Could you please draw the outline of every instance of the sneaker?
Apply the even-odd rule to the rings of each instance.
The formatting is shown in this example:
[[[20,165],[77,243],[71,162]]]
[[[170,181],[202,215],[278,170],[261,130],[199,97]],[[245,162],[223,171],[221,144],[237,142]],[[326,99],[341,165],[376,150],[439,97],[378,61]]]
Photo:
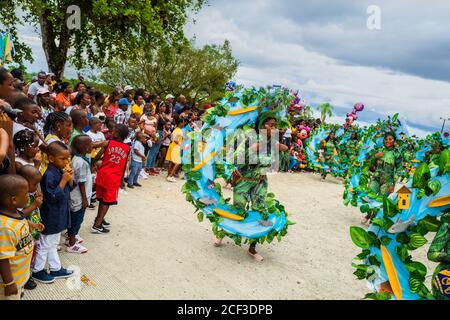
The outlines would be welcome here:
[[[177,180],[173,177],[167,177],[166,181],[167,180],[169,182],[177,182]]]
[[[121,194],[127,195],[129,193],[124,189],[120,188],[119,191],[120,195]]]
[[[55,279],[59,279],[72,277],[74,274],[75,273],[71,270],[68,270],[64,268],[61,267],[61,269],[57,271],[50,271],[50,276],[51,276]]]
[[[57,250],[58,252],[62,250],[62,248],[59,244],[57,247]]]
[[[83,239],[78,235],[75,236],[76,242],[76,244],[80,244],[84,242],[84,239]],[[69,239],[67,233],[66,236],[65,244],[68,248],[70,246],[69,243]]]
[[[110,223],[105,220],[102,221],[102,226],[107,229],[109,229],[110,225]]]
[[[134,186],[132,185],[127,185],[127,188],[132,189],[134,189]]]
[[[26,283],[25,282],[24,288],[27,290],[32,290],[36,288],[37,286],[36,282],[30,277]]]
[[[93,210],[97,208],[96,207],[93,203],[91,203],[88,208],[89,209]]]
[[[145,180],[146,180],[150,177],[149,176],[144,170],[141,170],[140,175],[140,177],[144,179]]]
[[[142,185],[138,183],[136,183],[132,186],[141,187],[142,187]]]
[[[97,234],[105,234],[111,232],[107,229],[102,225],[101,227],[98,227],[94,225],[91,228],[91,232]]]
[[[70,247],[71,246],[66,247],[66,252],[71,253],[83,254],[88,252],[88,249],[83,246],[79,244],[75,244],[74,246]]]
[[[55,280],[55,279],[52,275],[48,274],[45,270],[41,270],[41,271],[32,273],[32,279],[38,282],[44,283],[47,284],[53,283]]]

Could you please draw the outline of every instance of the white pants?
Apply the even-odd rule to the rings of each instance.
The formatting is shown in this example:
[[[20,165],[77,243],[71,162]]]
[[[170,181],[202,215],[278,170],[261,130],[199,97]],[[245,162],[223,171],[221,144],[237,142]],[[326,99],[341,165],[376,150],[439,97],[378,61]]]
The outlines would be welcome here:
[[[61,236],[61,232],[56,234],[47,235],[41,234],[38,240],[38,249],[36,253],[35,264],[34,262],[33,272],[38,272],[44,270],[47,261],[49,266],[50,271],[59,271],[61,268],[61,264],[58,253],[57,248],[59,244]]]

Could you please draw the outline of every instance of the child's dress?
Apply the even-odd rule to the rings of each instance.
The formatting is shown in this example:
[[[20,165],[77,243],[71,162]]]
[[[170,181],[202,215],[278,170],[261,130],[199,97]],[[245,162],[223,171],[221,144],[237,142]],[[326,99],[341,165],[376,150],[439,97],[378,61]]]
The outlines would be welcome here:
[[[168,152],[167,150],[166,160],[170,161],[176,164],[181,164],[181,146],[183,139],[183,134],[181,129],[177,127],[175,129],[172,134],[172,142],[169,147]],[[174,142],[175,141],[179,142],[178,143],[178,144]]]

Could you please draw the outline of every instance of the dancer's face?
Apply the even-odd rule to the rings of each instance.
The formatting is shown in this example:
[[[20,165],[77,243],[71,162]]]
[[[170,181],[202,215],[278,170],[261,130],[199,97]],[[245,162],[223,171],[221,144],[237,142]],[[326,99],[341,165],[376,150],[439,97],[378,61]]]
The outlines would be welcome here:
[[[277,123],[275,119],[269,119],[269,120],[265,122],[262,128],[263,129],[267,130],[267,133],[268,137],[271,137],[273,129],[274,130],[276,130],[277,126]]]
[[[394,146],[395,140],[393,136],[390,135],[388,136],[384,139],[384,143],[385,147],[390,148]]]

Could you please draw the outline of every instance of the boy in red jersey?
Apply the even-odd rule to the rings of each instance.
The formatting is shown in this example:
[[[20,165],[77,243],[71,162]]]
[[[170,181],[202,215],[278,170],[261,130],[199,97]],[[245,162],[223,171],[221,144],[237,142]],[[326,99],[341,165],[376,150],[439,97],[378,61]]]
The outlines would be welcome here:
[[[127,138],[129,132],[128,127],[122,124],[117,124],[112,133],[113,139],[110,140],[107,146],[101,149],[94,159],[94,163],[103,156],[102,164],[98,171],[96,178],[96,196],[99,201],[98,213],[95,222],[91,229],[92,233],[104,234],[109,232],[109,224],[104,219],[104,218],[108,211],[110,205],[116,205],[120,186],[123,179],[130,149],[128,145],[122,142]]]

